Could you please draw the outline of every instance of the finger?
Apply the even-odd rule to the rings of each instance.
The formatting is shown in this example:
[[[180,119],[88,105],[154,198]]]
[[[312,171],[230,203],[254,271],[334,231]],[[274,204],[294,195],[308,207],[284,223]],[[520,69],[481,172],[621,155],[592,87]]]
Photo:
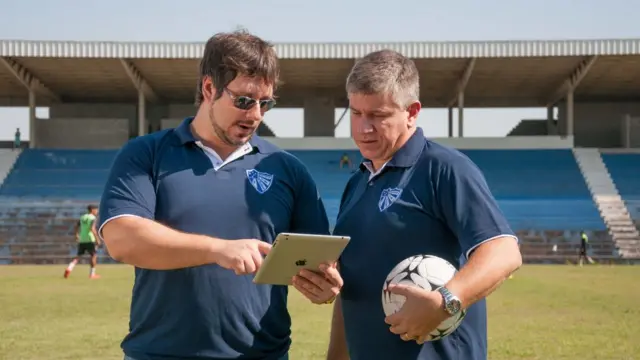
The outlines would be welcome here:
[[[321,265],[321,269],[324,273],[327,280],[331,282],[334,286],[336,286],[340,288],[343,286],[343,280],[339,272],[336,268],[331,266]]]
[[[407,329],[406,325],[402,324],[398,324],[390,327],[390,331],[395,334],[399,335],[404,334],[406,334],[408,330]]]
[[[401,308],[399,311],[393,314],[386,317],[385,317],[384,321],[389,325],[396,325],[400,324],[403,320],[405,316]]]
[[[254,260],[250,255],[246,257],[244,261],[244,266],[245,274],[251,274],[255,272],[256,270]]]
[[[316,284],[311,283],[306,279],[300,276],[294,276],[293,280],[295,284],[303,288],[308,292],[313,295],[316,300],[316,303],[323,303],[331,299],[336,297],[339,293],[339,289],[335,287],[331,287],[327,289],[323,289],[319,288]]]
[[[420,345],[424,344],[430,336],[431,335],[428,334],[420,336],[416,339],[416,343]]]
[[[330,267],[337,268],[337,262],[324,262],[320,265],[321,269],[323,267]]]
[[[401,295],[406,297],[412,295],[417,289],[417,288],[410,286],[399,284],[392,284],[387,287],[387,291],[397,295]]]
[[[258,240],[256,240],[257,242],[258,250],[261,254],[266,255],[269,253],[272,247],[272,245],[266,242]]]
[[[245,270],[245,264],[243,260],[241,259],[239,259],[235,264],[233,267],[234,272],[235,270],[236,275],[240,275],[244,274]]]
[[[400,335],[400,338],[405,341],[409,341],[414,340],[409,334],[405,333]]]
[[[298,276],[294,276],[294,282],[311,293],[318,297],[323,293],[323,289],[320,288],[316,285],[305,278],[297,275]]]
[[[316,295],[311,292],[300,285],[299,284],[298,282],[294,281],[293,286],[309,300],[315,303],[319,302],[319,300],[316,296]]]
[[[304,282],[309,284],[317,288],[321,291],[329,290],[332,286],[333,288],[333,284],[329,282],[326,278],[311,271],[304,269],[298,273],[298,277],[300,277]]]
[[[263,262],[263,258],[260,253],[261,252],[256,251],[252,251],[251,254],[252,260],[256,271],[260,268]]]
[[[300,283],[294,283],[293,286],[302,294],[309,300],[313,302],[317,302],[318,300],[317,296],[315,294],[299,284]]]
[[[319,269],[324,273],[326,273],[327,270],[331,268],[338,270],[338,263],[336,262],[331,263],[327,262],[325,262],[320,264]]]

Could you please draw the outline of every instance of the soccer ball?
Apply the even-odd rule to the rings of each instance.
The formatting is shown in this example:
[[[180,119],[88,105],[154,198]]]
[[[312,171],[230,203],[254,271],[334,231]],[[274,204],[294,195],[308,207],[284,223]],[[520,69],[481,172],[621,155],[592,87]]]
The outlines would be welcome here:
[[[404,303],[406,298],[404,296],[390,293],[387,289],[390,284],[399,284],[418,287],[430,291],[435,290],[445,285],[455,274],[457,270],[451,263],[441,258],[430,255],[417,255],[405,259],[395,266],[388,275],[383,285],[382,298],[383,309],[386,316],[391,315],[400,310]],[[456,330],[466,315],[466,311],[462,310],[456,315],[449,318],[444,321],[433,331],[429,335],[425,341],[435,341],[447,336]]]

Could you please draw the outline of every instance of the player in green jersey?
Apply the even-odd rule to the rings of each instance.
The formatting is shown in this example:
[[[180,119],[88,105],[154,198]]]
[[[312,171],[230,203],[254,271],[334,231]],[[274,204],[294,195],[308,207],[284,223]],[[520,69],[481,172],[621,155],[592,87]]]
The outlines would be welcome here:
[[[90,278],[95,279],[100,277],[95,273],[97,261],[97,247],[100,246],[100,240],[97,234],[96,226],[98,210],[98,207],[94,205],[89,205],[87,208],[88,212],[80,217],[75,229],[76,240],[78,243],[78,250],[76,255],[69,264],[64,273],[64,277],[68,278],[81,256],[87,253],[91,256],[91,263]]]

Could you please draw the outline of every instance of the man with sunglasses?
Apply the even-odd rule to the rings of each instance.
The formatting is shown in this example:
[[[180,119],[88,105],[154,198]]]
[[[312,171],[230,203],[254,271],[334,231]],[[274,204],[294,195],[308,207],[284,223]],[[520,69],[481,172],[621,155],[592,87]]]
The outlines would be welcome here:
[[[201,62],[196,98],[197,114],[184,120],[176,129],[162,131],[136,138],[124,146],[114,161],[101,201],[99,231],[112,256],[119,261],[136,266],[130,317],[130,331],[122,343],[126,359],[141,360],[170,359],[254,359],[277,360],[287,359],[290,342],[290,318],[287,308],[287,287],[253,284],[253,276],[278,233],[291,232],[329,234],[329,227],[326,213],[315,184],[306,168],[296,158],[254,135],[266,112],[275,105],[273,96],[279,75],[278,61],[273,46],[257,37],[241,31],[215,35],[207,42]],[[316,304],[332,302],[343,283],[334,265],[318,269],[318,274],[299,274],[310,279],[300,291]]]

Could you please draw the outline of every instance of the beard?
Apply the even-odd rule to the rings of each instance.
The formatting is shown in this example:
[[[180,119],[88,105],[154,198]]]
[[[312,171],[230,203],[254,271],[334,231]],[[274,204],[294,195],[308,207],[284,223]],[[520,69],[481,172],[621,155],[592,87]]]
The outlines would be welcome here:
[[[245,144],[250,140],[253,135],[253,133],[245,139],[246,138],[241,138],[235,139],[230,135],[228,130],[223,129],[215,120],[213,106],[211,106],[208,113],[209,117],[209,122],[211,125],[213,130],[216,135],[221,141],[227,145],[232,146],[241,146]]]

